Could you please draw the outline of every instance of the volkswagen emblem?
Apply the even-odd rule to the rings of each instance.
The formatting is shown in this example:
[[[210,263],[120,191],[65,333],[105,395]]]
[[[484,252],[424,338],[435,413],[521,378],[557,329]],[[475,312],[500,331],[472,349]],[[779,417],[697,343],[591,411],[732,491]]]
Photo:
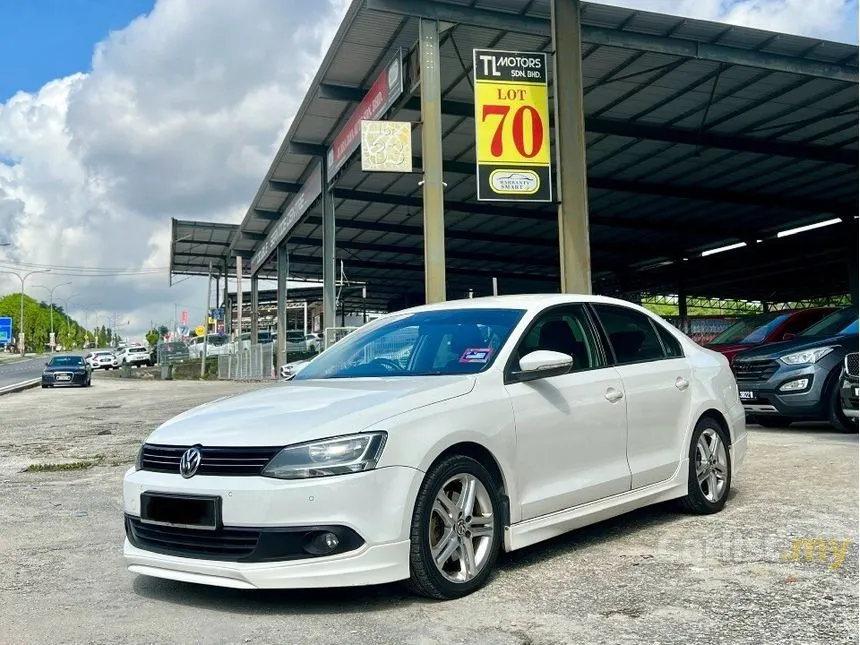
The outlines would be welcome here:
[[[195,475],[199,467],[201,460],[201,450],[196,446],[185,451],[180,459],[179,466],[180,473],[183,478],[189,478]]]

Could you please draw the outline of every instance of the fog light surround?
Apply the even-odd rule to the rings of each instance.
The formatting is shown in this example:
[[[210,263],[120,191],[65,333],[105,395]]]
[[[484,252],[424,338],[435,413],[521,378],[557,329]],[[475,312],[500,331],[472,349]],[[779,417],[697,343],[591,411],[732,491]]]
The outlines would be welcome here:
[[[779,392],[799,392],[807,390],[811,380],[807,377],[804,378],[792,380],[782,384],[779,388]]]

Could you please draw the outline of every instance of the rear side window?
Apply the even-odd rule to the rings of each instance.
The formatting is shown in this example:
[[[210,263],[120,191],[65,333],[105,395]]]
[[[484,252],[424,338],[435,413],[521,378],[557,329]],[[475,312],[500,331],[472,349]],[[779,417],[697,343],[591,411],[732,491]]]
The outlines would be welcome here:
[[[683,357],[684,353],[680,343],[674,335],[662,325],[657,323],[653,323],[653,326],[657,329],[659,337],[663,344],[666,356],[670,358],[676,358]]]
[[[605,331],[618,364],[626,364],[658,360],[666,357],[660,339],[649,318],[639,312],[621,306],[596,304],[593,307]]]

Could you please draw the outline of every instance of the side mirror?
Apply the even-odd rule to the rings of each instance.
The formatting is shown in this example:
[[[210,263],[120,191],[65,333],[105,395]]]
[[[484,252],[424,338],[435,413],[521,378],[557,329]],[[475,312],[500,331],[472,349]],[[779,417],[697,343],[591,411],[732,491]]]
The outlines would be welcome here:
[[[789,332],[783,333],[782,340],[790,340],[795,338],[796,334]]]
[[[524,382],[561,375],[568,373],[573,365],[573,358],[569,355],[559,352],[544,350],[536,350],[521,358],[519,362],[519,370],[515,370],[512,375],[514,382]]]

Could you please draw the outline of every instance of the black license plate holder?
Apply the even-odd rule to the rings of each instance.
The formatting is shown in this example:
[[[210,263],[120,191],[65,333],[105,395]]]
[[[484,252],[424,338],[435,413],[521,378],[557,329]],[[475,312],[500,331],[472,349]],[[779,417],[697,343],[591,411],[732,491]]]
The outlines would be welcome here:
[[[216,496],[205,496],[181,494],[142,492],[140,498],[140,518],[143,523],[166,526],[214,531],[219,528],[221,521],[221,498]]]

